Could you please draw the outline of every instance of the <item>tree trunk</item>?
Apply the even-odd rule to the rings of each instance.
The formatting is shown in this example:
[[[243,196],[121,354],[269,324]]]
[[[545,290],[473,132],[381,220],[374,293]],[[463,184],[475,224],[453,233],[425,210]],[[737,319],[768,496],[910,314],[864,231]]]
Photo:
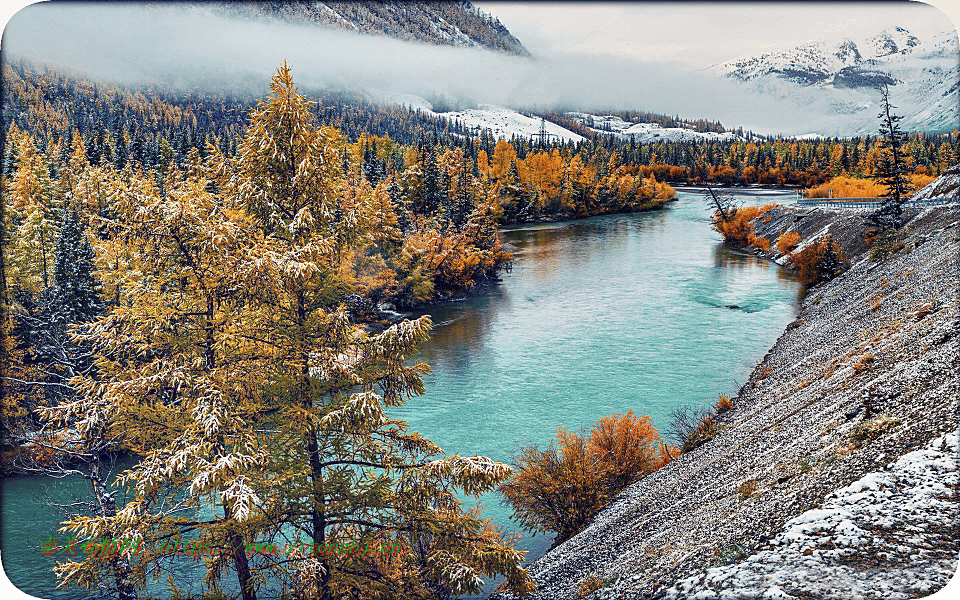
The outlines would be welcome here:
[[[237,531],[231,530],[227,537],[234,568],[237,574],[243,600],[256,600],[256,595],[249,567],[249,563],[243,538]],[[231,521],[232,517],[229,507],[224,506],[224,516],[227,521]]]
[[[116,517],[116,502],[114,496],[108,492],[101,475],[99,458],[94,458],[90,465],[90,479],[95,497],[100,507],[101,515],[106,518]],[[118,554],[110,560],[117,592],[118,600],[136,600],[138,596],[137,592],[131,581],[131,569],[128,561]]]

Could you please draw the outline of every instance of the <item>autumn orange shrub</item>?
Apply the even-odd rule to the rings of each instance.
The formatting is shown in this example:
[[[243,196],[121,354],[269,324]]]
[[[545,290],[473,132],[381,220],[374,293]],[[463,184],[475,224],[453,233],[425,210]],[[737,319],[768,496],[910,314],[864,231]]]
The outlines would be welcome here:
[[[723,394],[719,394],[718,399],[715,405],[715,409],[718,414],[721,414],[730,410],[733,406],[732,398]]]
[[[799,234],[795,232],[785,232],[778,240],[777,245],[778,251],[782,254],[789,254],[799,244],[800,240]]]
[[[880,197],[888,191],[888,187],[870,179],[845,176],[837,176],[827,182],[815,187],[810,188],[807,193],[807,198],[826,198],[831,197],[831,190],[833,198],[871,198]],[[935,176],[922,173],[916,173],[908,176],[911,185],[915,190],[921,188],[935,180]]]
[[[840,247],[828,237],[822,241],[809,244],[800,251],[791,255],[792,266],[798,269],[799,279],[803,285],[809,286],[822,281],[826,281],[838,275],[842,269]]]
[[[447,232],[438,230],[435,225],[422,218],[416,220],[417,230],[407,236],[394,262],[394,267],[398,275],[400,292],[397,300],[406,307],[431,300],[439,290],[459,290],[468,289],[484,278],[490,277],[504,264],[510,262],[511,254],[503,249],[497,236],[489,205],[483,205],[472,212],[462,231]]]
[[[878,197],[887,192],[887,187],[870,179],[849,177],[850,176],[836,176],[824,184],[808,189],[807,198],[828,198],[832,189],[832,198],[869,198]]]
[[[937,179],[937,177],[933,175],[917,173],[910,176],[910,182],[914,189],[918,190],[923,187],[931,183]]]
[[[619,414],[600,419],[589,436],[584,431],[570,432],[561,427],[554,441],[543,451],[534,446],[520,448],[514,460],[515,473],[511,479],[500,486],[499,491],[512,505],[513,515],[523,526],[534,531],[556,531],[560,540],[567,539],[582,529],[599,510],[623,488],[670,461],[676,449],[663,442],[647,416],[637,417],[630,411],[625,415]]]
[[[653,426],[649,416],[636,417],[631,411],[624,415],[618,414],[613,416],[600,418],[587,441],[589,450],[601,463],[610,487],[621,489],[660,466],[662,457],[656,444],[660,439],[659,433]]]
[[[764,252],[769,251],[771,246],[770,242],[767,238],[760,236],[756,236],[753,231],[749,231],[747,237],[747,241],[749,246],[758,248],[764,251]]]
[[[720,233],[726,240],[743,246],[754,245],[750,243],[750,236],[753,232],[752,220],[774,208],[775,204],[771,204],[760,207],[750,206],[737,209],[730,218],[724,220],[719,213],[714,216],[714,229]],[[769,250],[769,241],[764,238],[754,237],[754,241],[758,242],[757,247],[761,247],[761,238],[766,244],[766,249]]]

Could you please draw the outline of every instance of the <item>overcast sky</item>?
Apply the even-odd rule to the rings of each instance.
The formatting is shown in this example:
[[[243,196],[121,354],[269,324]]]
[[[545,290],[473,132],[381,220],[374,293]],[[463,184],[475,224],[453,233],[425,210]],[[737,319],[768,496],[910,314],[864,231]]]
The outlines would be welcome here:
[[[20,56],[123,83],[151,82],[222,91],[247,91],[263,96],[270,76],[284,60],[293,67],[295,80],[307,90],[322,87],[356,87],[428,97],[438,93],[512,107],[557,106],[589,110],[634,109],[721,121],[728,127],[741,126],[765,133],[807,133],[791,129],[806,122],[766,95],[748,100],[740,87],[702,72],[705,67],[745,55],[788,48],[809,40],[868,37],[897,24],[920,36],[953,29],[952,23],[937,9],[911,2],[694,4],[616,3],[477,3],[483,11],[494,14],[534,54],[531,60],[482,50],[430,45],[295,24],[224,19],[208,12],[154,9],[134,2],[47,2],[31,5],[16,14],[4,31],[4,58]]]
[[[948,16],[936,8],[916,2],[827,2],[627,3],[474,2],[480,9],[496,16],[533,54],[567,53],[609,55],[645,62],[679,61],[695,67],[705,67],[741,56],[785,48],[809,41],[846,36],[872,35],[886,27],[902,26],[921,36],[954,28]]]

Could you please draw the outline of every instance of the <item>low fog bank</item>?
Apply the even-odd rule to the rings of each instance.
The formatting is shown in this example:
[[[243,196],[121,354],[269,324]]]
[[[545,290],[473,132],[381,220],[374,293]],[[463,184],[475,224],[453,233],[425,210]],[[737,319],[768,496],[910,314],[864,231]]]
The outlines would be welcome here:
[[[294,78],[303,89],[373,89],[395,94],[408,93],[428,98],[445,96],[513,107],[564,107],[633,109],[721,121],[727,128],[743,127],[761,133],[803,134],[822,123],[822,127],[833,127],[814,107],[804,113],[780,100],[746,93],[742,87],[704,72],[692,72],[680,64],[642,63],[623,58],[557,53],[529,58],[502,55],[482,50],[427,45],[277,21],[265,22],[226,19],[199,7],[153,7],[128,3],[41,4],[30,5],[12,18],[3,35],[4,60],[20,57],[127,84],[149,83],[229,93],[250,93],[263,97],[270,76],[284,60],[294,69]],[[820,128],[817,133],[834,133]]]

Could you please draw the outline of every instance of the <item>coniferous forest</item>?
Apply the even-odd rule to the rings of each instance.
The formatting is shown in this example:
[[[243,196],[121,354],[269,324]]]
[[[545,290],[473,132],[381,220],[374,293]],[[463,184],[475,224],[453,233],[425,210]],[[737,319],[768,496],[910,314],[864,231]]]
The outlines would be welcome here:
[[[287,64],[279,68],[261,98],[169,89],[133,88],[20,62],[3,64],[2,185],[3,419],[4,469],[53,474],[76,471],[89,481],[94,508],[67,519],[66,531],[77,539],[117,544],[117,550],[59,564],[56,575],[67,585],[106,589],[119,598],[136,598],[171,556],[168,543],[193,544],[209,585],[230,577],[245,600],[275,588],[300,598],[432,598],[480,592],[486,577],[501,576],[518,595],[533,589],[514,541],[458,498],[504,488],[520,497],[541,484],[532,474],[509,485],[511,468],[482,456],[449,455],[387,413],[423,391],[428,366],[413,359],[432,327],[428,316],[392,324],[381,321],[382,312],[456,297],[495,279],[512,261],[497,235],[499,225],[660,209],[675,196],[671,183],[816,187],[834,180],[870,177],[883,155],[877,138],[797,140],[747,135],[733,141],[639,144],[579,129],[586,142],[540,144],[521,138],[498,140],[420,110],[379,105],[347,92],[302,92]],[[561,431],[557,448],[525,454],[527,464],[576,474],[578,452],[609,466],[589,485],[600,493],[574,516],[554,507],[526,506],[526,521],[570,535],[625,485],[673,458],[651,423],[630,414],[603,420],[590,438]],[[955,135],[912,134],[902,148],[915,183],[927,182],[960,159],[960,142]],[[120,453],[137,459],[121,480],[131,499],[119,501],[103,468],[102,458]],[[284,538],[301,545],[285,554],[246,551],[245,542]],[[323,553],[322,548],[353,543],[402,551]],[[622,113],[624,118],[676,124],[680,119],[645,113]],[[614,447],[633,452],[628,473]],[[560,111],[540,115],[575,128]],[[722,124],[702,121],[702,129],[722,131]]]

